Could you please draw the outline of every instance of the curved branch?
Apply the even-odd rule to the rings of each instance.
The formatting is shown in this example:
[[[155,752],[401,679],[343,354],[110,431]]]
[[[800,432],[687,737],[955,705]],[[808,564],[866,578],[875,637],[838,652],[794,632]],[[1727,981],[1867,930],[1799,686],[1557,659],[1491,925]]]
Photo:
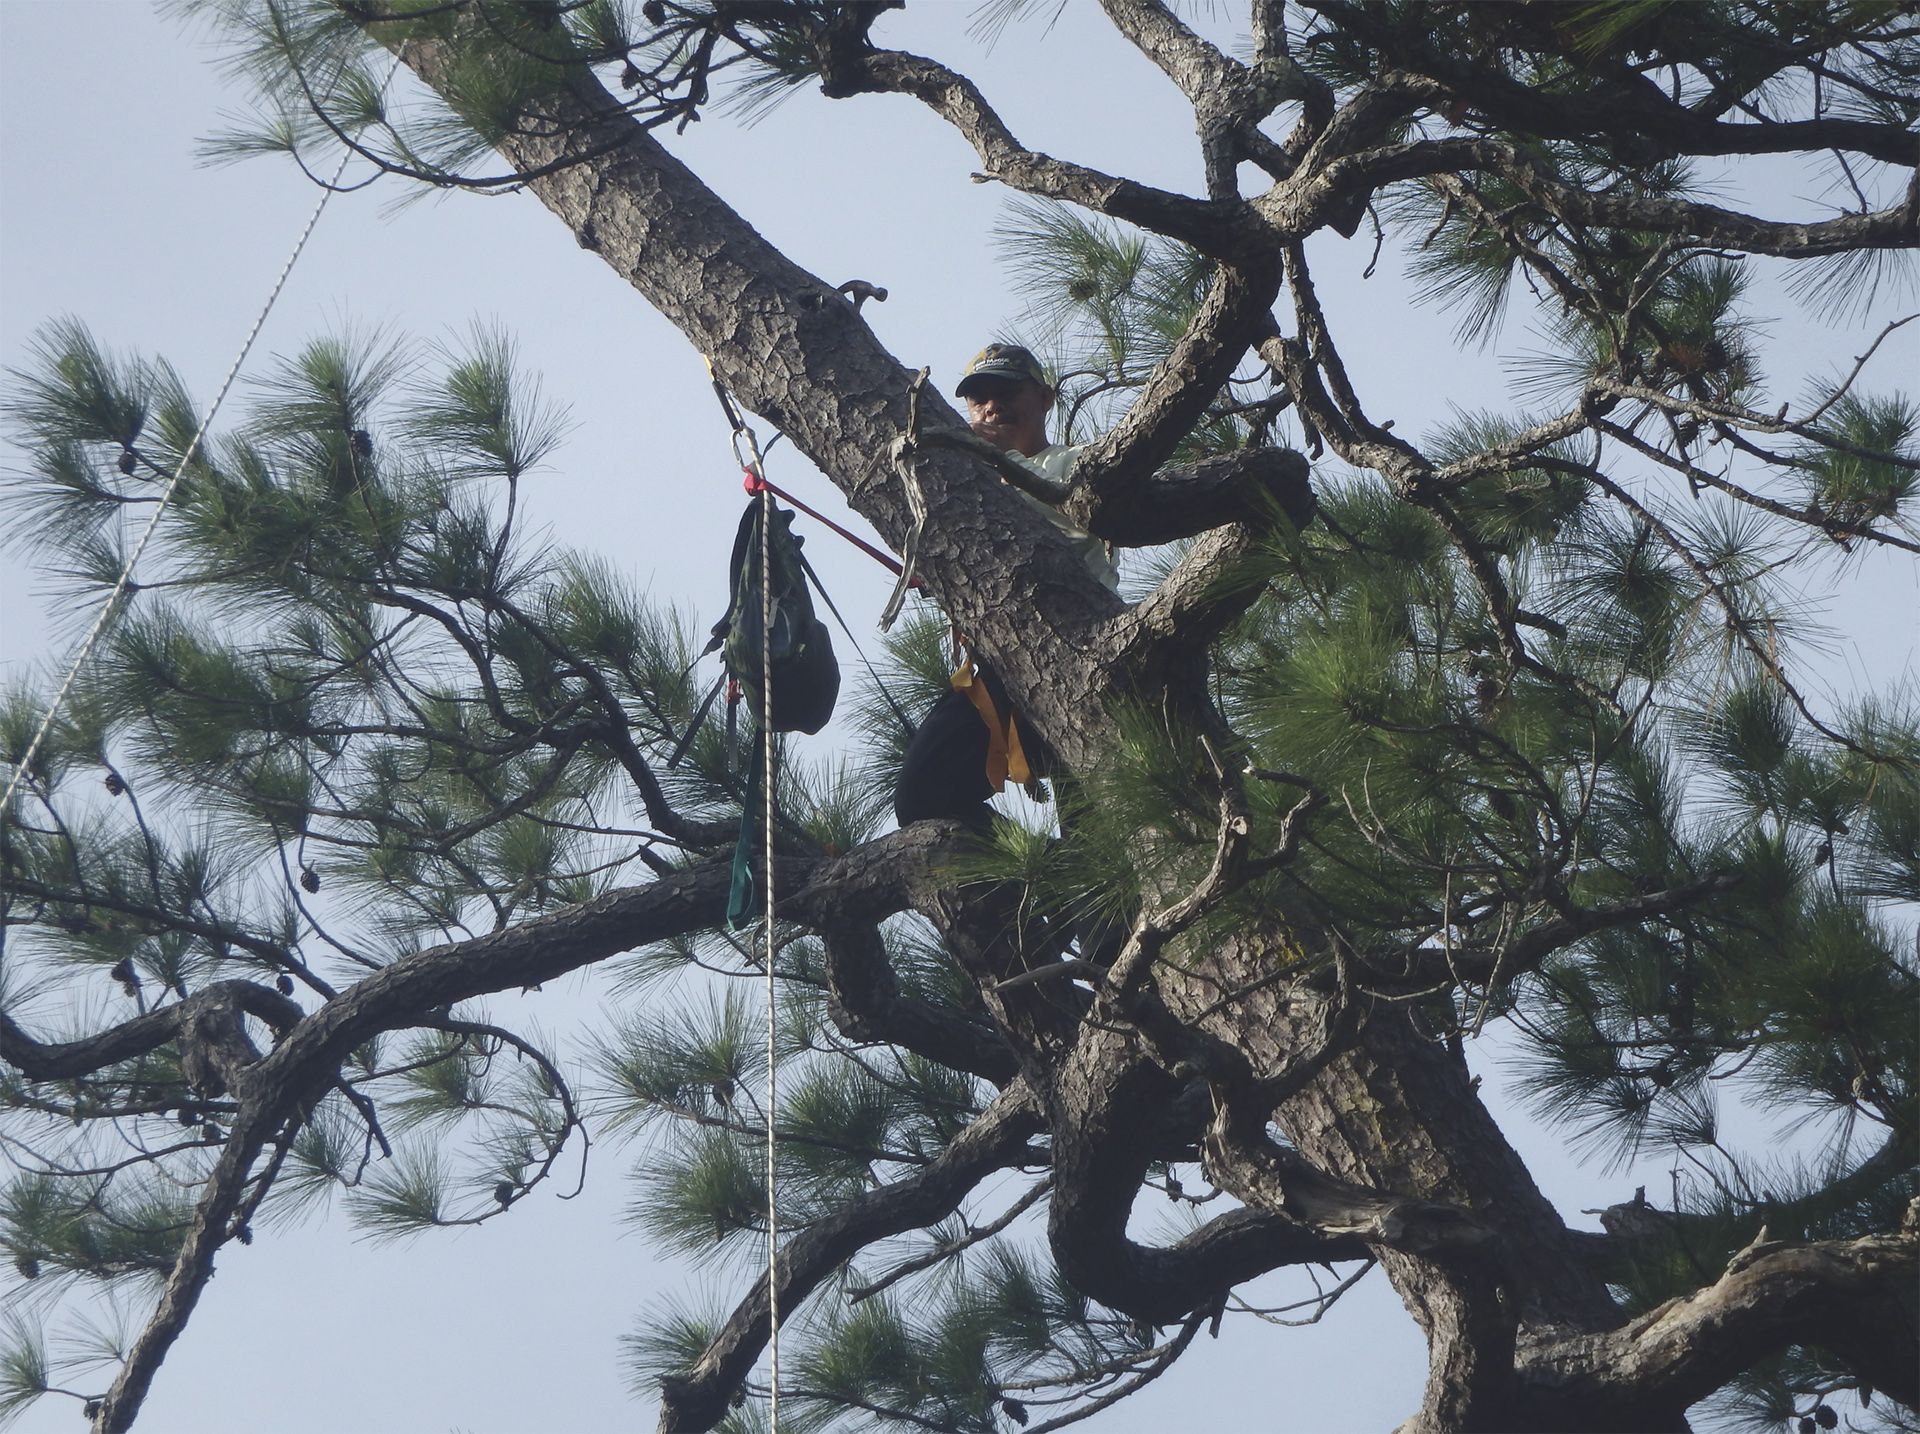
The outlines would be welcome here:
[[[846,92],[896,92],[918,99],[954,126],[974,149],[988,177],[1037,196],[1070,202],[1187,243],[1201,252],[1222,259],[1248,254],[1257,229],[1243,205],[1201,200],[1118,178],[1023,147],[970,80],[931,59],[901,51],[876,51],[862,55]]]
[[[985,1025],[901,994],[879,933],[871,923],[837,923],[823,929],[829,1016],[842,1034],[855,1041],[893,1043],[940,1064],[969,1072],[1004,1088],[1017,1075],[1018,1065],[1006,1042]]]
[[[409,1023],[419,1013],[510,988],[538,985],[587,965],[644,945],[721,923],[730,876],[730,857],[700,862],[640,887],[619,889],[570,908],[471,939],[407,955],[361,981],[305,1018],[259,1066],[257,1077],[266,1087],[326,1069],[375,1033]],[[834,859],[783,861],[779,885],[794,894],[781,902],[781,914],[811,924],[814,919],[875,919],[905,909],[928,881],[935,854],[951,850],[954,834],[936,826],[887,835]]]
[[[1871,1385],[1910,1405],[1920,1402],[1914,1350],[1920,1339],[1913,1294],[1920,1271],[1920,1203],[1916,1201],[1899,1233],[1815,1242],[1769,1241],[1763,1228],[1753,1244],[1735,1256],[1719,1279],[1691,1294],[1673,1299],[1617,1329],[1520,1350],[1517,1362],[1523,1407],[1535,1416],[1524,1427],[1566,1428],[1570,1410],[1582,1410],[1583,1429],[1655,1428],[1755,1363],[1794,1344],[1834,1350]]]
[[[1154,591],[1120,618],[1115,625],[1124,635],[1123,661],[1153,684],[1153,674],[1206,649],[1212,640],[1259,598],[1266,586],[1264,574],[1251,568],[1248,561],[1260,550],[1262,533],[1251,525],[1238,523],[1203,534],[1182,556]]]
[[[1208,1177],[1250,1206],[1284,1212],[1326,1236],[1351,1235],[1370,1244],[1422,1255],[1483,1250],[1494,1237],[1494,1231],[1460,1207],[1384,1193],[1325,1175],[1296,1153],[1277,1145],[1249,1120],[1235,1118],[1231,1106],[1223,1105],[1206,1138]]]
[[[1473,63],[1419,42],[1414,30],[1391,27],[1369,5],[1320,0],[1315,7],[1382,49],[1394,64],[1420,77],[1423,100],[1436,111],[1466,105],[1499,129],[1554,139],[1587,140],[1611,145],[1641,166],[1685,154],[1708,155],[1815,154],[1832,149],[1858,153],[1907,169],[1916,163],[1913,134],[1900,124],[1830,117],[1801,120],[1727,124],[1668,95],[1647,77],[1618,67],[1606,71],[1606,82],[1567,93],[1518,81],[1503,69]],[[1779,63],[1746,87],[1745,93],[1797,58],[1789,52],[1773,56]]]
[[[1563,220],[1595,227],[1615,227],[1688,237],[1713,246],[1795,259],[1878,249],[1907,249],[1920,243],[1920,217],[1909,204],[1815,222],[1772,221],[1713,205],[1686,200],[1619,195],[1572,187],[1561,182],[1544,163],[1509,146],[1491,141],[1440,142],[1458,145],[1459,168],[1482,169],[1501,174],[1547,212]]]
[[[1163,464],[1145,480],[1125,492],[1107,495],[1091,513],[1088,532],[1120,547],[1156,546],[1238,522],[1268,523],[1280,511],[1299,529],[1310,525],[1317,510],[1306,457],[1287,448],[1245,448],[1188,462]]]
[[[12,1018],[0,1011],[0,1058],[31,1081],[70,1080],[135,1058],[176,1040],[193,1040],[201,1020],[218,1011],[243,1012],[258,1017],[280,1032],[289,1030],[305,1015],[299,1005],[274,990],[248,981],[231,980],[204,987],[183,1000],[140,1015],[95,1035],[68,1042],[39,1042],[28,1035]]]
[[[159,1367],[191,1316],[213,1272],[214,1256],[230,1237],[236,1213],[240,1210],[248,1172],[266,1140],[283,1120],[259,1104],[241,1111],[229,1132],[227,1143],[208,1180],[156,1309],[131,1346],[120,1371],[93,1417],[93,1434],[121,1434],[132,1426]]]
[[[139,1054],[185,1032],[186,1023],[209,1013],[247,1011],[286,1030],[276,1049],[243,1070],[218,1068],[241,1097],[240,1109],[154,1316],[144,1328],[96,1420],[96,1431],[116,1433],[130,1426],[165,1356],[184,1328],[239,1208],[248,1168],[269,1136],[336,1080],[340,1062],[372,1034],[417,1022],[422,1015],[489,992],[539,983],[645,943],[720,922],[731,874],[727,860],[713,860],[533,921],[398,959],[303,1018],[294,1002],[248,982],[226,982],[87,1042],[50,1047],[31,1040],[10,1019],[0,1015],[0,1039],[8,1062],[47,1080]],[[844,908],[877,916],[903,907],[948,833],[936,825],[932,830],[895,834],[828,862],[793,862],[782,885],[801,894],[797,907],[831,902],[836,872],[844,879]],[[1029,1108],[1023,1094],[999,1098],[1005,1122]],[[1005,1141],[1023,1150],[1027,1127]],[[900,1228],[941,1218],[943,1210]]]
[[[1593,933],[1667,916],[1736,887],[1740,879],[1731,873],[1720,873],[1678,886],[1633,896],[1592,908],[1564,907],[1559,914],[1523,932],[1501,950],[1487,950],[1454,945],[1450,951],[1424,950],[1417,952],[1406,977],[1406,989],[1424,989],[1438,982],[1493,980],[1497,974],[1508,979],[1537,967],[1546,957]]]
[[[789,1313],[839,1267],[872,1242],[943,1220],[987,1175],[1024,1161],[1029,1137],[1043,1127],[1038,1104],[1023,1081],[1010,1085],[925,1168],[901,1180],[859,1195],[840,1211],[808,1226],[781,1249],[776,1263],[778,1309]],[[768,1276],[764,1273],[714,1337],[691,1370],[662,1380],[661,1434],[708,1430],[726,1414],[731,1396],[749,1374],[768,1338],[770,1306]]]
[[[1049,1242],[1062,1272],[1078,1290],[1113,1308],[1152,1324],[1172,1323],[1220,1298],[1232,1286],[1286,1264],[1365,1258],[1366,1243],[1353,1235],[1323,1232],[1282,1211],[1239,1209],[1218,1216],[1171,1246],[1153,1247],[1132,1240],[1126,1231],[1134,1199],[1152,1155],[1153,1115],[1180,1095],[1180,1083],[1144,1056],[1124,1034],[1089,1029],[1056,1081],[1053,1118],[1054,1196],[1049,1209]]]
[[[1237,195],[1236,164],[1244,156],[1277,178],[1289,171],[1290,159],[1281,146],[1261,132],[1257,126],[1283,101],[1310,97],[1330,108],[1332,95],[1324,83],[1310,77],[1286,55],[1268,50],[1251,68],[1226,55],[1186,26],[1161,0],[1102,0],[1103,9],[1116,28],[1178,87],[1193,106],[1202,144],[1209,196],[1220,200]]]
[[[1110,505],[1129,505],[1150,485],[1153,474],[1194,427],[1255,340],[1271,323],[1271,306],[1279,290],[1282,271],[1271,250],[1258,261],[1218,267],[1202,303],[1175,344],[1150,375],[1119,424],[1080,452],[1070,477],[1073,492],[1064,510],[1090,532],[1101,526],[1104,510]]]

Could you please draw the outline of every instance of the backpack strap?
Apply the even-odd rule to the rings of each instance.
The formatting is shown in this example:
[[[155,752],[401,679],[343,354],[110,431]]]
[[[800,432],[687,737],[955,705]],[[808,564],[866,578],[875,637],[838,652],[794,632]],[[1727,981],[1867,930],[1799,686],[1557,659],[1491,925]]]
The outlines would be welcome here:
[[[890,708],[900,723],[907,737],[911,739],[916,726],[907,716],[866,655],[854,633],[804,553],[798,553],[798,558],[803,571],[840,626]]]
[[[692,717],[685,733],[677,744],[666,765],[669,770],[676,766],[686,754],[705,720],[713,703],[727,679],[723,672],[707,691]],[[718,644],[717,638],[714,643],[706,652],[714,651]]]
[[[730,931],[736,931],[752,924],[756,918],[754,897],[755,885],[751,862],[754,835],[759,825],[755,819],[763,793],[763,745],[767,734],[756,730],[749,767],[748,783],[743,798],[740,826],[732,859],[725,923]]]

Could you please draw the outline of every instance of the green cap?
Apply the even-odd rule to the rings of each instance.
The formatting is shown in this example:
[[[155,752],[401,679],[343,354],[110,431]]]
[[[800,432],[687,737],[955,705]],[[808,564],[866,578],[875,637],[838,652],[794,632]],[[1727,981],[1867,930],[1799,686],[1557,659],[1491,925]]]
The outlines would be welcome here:
[[[1039,362],[1028,349],[1013,344],[989,344],[973,357],[955,391],[957,397],[966,397],[970,390],[979,388],[976,379],[1030,381],[1050,390],[1052,386]]]

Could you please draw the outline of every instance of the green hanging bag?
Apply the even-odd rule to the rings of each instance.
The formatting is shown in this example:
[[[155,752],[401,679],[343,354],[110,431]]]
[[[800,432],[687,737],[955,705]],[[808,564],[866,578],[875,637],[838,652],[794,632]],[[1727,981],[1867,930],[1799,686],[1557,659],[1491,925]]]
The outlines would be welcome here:
[[[837,701],[840,673],[828,630],[814,613],[801,546],[804,540],[791,531],[795,513],[768,502],[772,517],[770,539],[772,616],[767,656],[772,678],[771,731],[815,734],[828,724]],[[762,712],[762,637],[761,544],[762,502],[756,497],[742,514],[730,562],[731,598],[728,613],[712,630],[729,674],[738,684],[756,721]]]

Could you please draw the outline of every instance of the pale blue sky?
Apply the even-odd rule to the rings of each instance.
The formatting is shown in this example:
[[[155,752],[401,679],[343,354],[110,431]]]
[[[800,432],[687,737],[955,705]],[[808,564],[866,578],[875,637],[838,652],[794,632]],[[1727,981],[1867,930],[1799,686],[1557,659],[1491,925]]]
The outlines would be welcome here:
[[[543,1194],[487,1228],[378,1247],[357,1242],[342,1221],[271,1233],[228,1252],[194,1322],[159,1377],[140,1427],[152,1431],[591,1431],[653,1427],[653,1408],[625,1392],[614,1345],[650,1297],[709,1279],[654,1261],[640,1238],[616,1223],[630,1151],[598,1147],[587,1195],[569,1204]],[[245,99],[211,69],[196,37],[131,0],[0,0],[0,364],[21,363],[25,336],[50,316],[79,314],[111,345],[165,353],[202,399],[213,391],[316,196],[293,169],[272,160],[212,171],[195,165],[195,142]],[[345,320],[436,341],[482,319],[502,324],[577,425],[528,500],[555,542],[586,549],[712,618],[739,498],[724,427],[697,356],[675,332],[530,198],[457,195],[390,210],[387,184],[334,200],[262,340],[262,357]],[[904,98],[829,102],[804,92],[748,132],[718,114],[668,142],[764,232],[828,282],[863,277],[891,291],[867,316],[906,364],[930,364],[945,389],[971,351],[1019,311],[988,244],[1005,193],[967,180],[974,156],[942,123]],[[1384,1430],[1416,1408],[1423,1356],[1410,1322],[1377,1274],[1317,1328],[1281,1331],[1242,1319],[1215,1345],[1204,1340],[1152,1391],[1089,1424],[1101,1430]],[[1023,140],[1063,156],[1189,191],[1198,181],[1190,117],[1155,71],[1078,4],[1051,30],[1015,29],[984,59],[965,34],[968,5],[951,0],[882,21],[882,39],[942,56],[974,74]],[[1362,284],[1367,245],[1327,246],[1320,281],[1363,392],[1412,432],[1461,407],[1501,404],[1500,357],[1457,350],[1444,315],[1411,305],[1389,273]],[[1841,594],[1830,620],[1862,646],[1834,641],[1826,678],[1913,669],[1913,572],[1875,562]],[[0,578],[0,682],[66,648],[74,624],[44,618],[38,580],[12,553]],[[1580,1170],[1556,1134],[1521,1137],[1540,1181],[1568,1214],[1624,1197],[1650,1174]],[[889,578],[823,533],[808,549],[855,625],[878,613]],[[1814,372],[1859,351],[1858,332],[1820,329],[1794,315],[1773,332]],[[838,498],[782,446],[770,462],[775,479],[836,514]],[[590,1010],[595,993],[575,982],[531,1007],[549,1031]],[[76,1409],[47,1400],[17,1427],[65,1434],[80,1424]],[[1795,212],[1810,182],[1767,197],[1778,212]],[[1911,342],[1881,372],[1917,368]],[[734,1269],[714,1282],[736,1292],[746,1278]],[[1532,346],[1516,327],[1508,351]]]

